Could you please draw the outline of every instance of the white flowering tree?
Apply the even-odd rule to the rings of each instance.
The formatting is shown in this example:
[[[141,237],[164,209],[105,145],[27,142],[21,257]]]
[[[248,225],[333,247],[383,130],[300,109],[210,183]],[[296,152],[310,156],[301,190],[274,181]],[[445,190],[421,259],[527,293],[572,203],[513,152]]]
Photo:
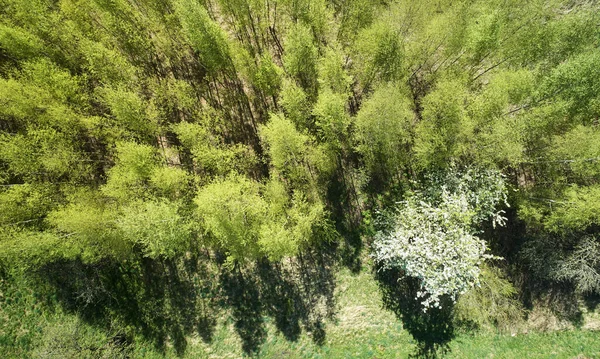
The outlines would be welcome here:
[[[417,300],[421,300],[424,311],[432,307],[440,307],[440,298],[446,294],[455,302],[457,297],[479,283],[480,268],[483,260],[493,257],[486,253],[486,242],[476,236],[475,224],[484,219],[491,219],[493,223],[502,225],[504,221],[500,211],[495,210],[500,201],[506,202],[506,189],[502,176],[497,172],[471,170],[460,176],[453,172],[446,175],[446,181],[435,180],[430,182],[428,190],[417,193],[401,203],[388,229],[377,233],[373,245],[373,256],[383,270],[395,268],[401,269],[405,275],[420,279],[421,290],[417,292]],[[448,184],[433,188],[444,182]]]

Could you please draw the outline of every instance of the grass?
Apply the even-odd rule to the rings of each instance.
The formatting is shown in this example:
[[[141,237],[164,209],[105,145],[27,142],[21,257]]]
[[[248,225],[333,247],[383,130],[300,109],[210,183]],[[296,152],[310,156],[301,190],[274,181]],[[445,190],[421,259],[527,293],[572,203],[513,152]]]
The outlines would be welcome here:
[[[283,333],[278,333],[273,318],[265,317],[266,340],[261,344],[257,357],[265,358],[406,358],[416,351],[417,344],[393,313],[382,309],[382,299],[376,282],[367,269],[355,275],[346,269],[340,269],[335,276],[337,285],[335,291],[336,315],[324,323],[325,338],[320,346],[305,329],[296,341],[289,341]],[[36,304],[32,293],[23,290],[18,294],[7,291],[4,285],[0,322],[0,354],[6,358],[35,356],[40,353],[53,353],[47,347],[48,338],[58,338],[59,344],[63,345],[61,330],[68,330],[69,342],[88,347],[102,349],[105,355],[115,353],[110,347],[110,338],[70,314],[56,312],[50,316],[43,314]],[[569,331],[561,331],[512,335],[488,332],[472,334],[459,334],[450,344],[449,351],[443,356],[449,358],[600,358],[600,332],[576,329]],[[237,358],[244,357],[241,340],[237,334],[230,313],[222,313],[211,341],[207,343],[197,336],[187,337],[187,346],[183,358]],[[167,346],[165,353],[158,352],[151,343],[137,336],[129,356],[135,358],[149,358],[178,357],[173,347]],[[79,357],[76,351],[62,351],[45,357]],[[99,349],[93,349],[87,357],[94,357]],[[26,308],[24,315],[16,315],[20,308]],[[16,340],[8,341],[9,336]],[[86,336],[78,339],[77,335]]]
[[[266,318],[268,336],[261,348],[258,358],[408,358],[416,350],[416,343],[391,312],[382,309],[381,297],[375,281],[370,273],[363,271],[356,275],[343,268],[337,274],[338,284],[336,289],[337,313],[334,319],[326,323],[326,342],[321,346],[316,345],[308,334],[304,332],[296,342],[290,342],[281,333],[277,333],[274,325]],[[520,334],[516,335],[486,332],[473,335],[460,334],[451,342],[449,351],[443,357],[454,358],[600,358],[600,332],[581,330]],[[195,339],[191,339],[185,358],[242,358],[241,344],[234,331],[232,321],[220,323],[212,344],[207,344]],[[146,353],[138,353],[142,358]],[[174,356],[173,352],[167,356]]]
[[[451,358],[528,358],[600,358],[600,333],[592,331],[578,330],[562,331],[544,333],[534,333],[513,336],[507,335],[485,335],[463,336],[456,339],[450,344],[451,350],[446,357]]]

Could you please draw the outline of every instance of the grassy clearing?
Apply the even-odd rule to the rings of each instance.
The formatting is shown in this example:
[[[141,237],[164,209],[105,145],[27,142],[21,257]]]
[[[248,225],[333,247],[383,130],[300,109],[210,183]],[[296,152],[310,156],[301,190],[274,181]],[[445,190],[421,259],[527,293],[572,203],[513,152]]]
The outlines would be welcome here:
[[[370,273],[364,270],[357,275],[343,268],[338,274],[338,286],[336,290],[337,312],[335,319],[326,323],[326,334],[325,343],[321,346],[314,343],[310,335],[304,332],[296,342],[289,342],[281,333],[277,333],[275,327],[270,320],[266,318],[267,338],[262,346],[258,358],[407,358],[416,350],[416,342],[392,313],[382,309],[381,297],[375,281]],[[456,358],[600,358],[600,333],[586,330],[574,330],[543,333],[517,334],[479,333],[474,335],[460,334],[450,343],[450,350],[443,357]],[[211,344],[207,344],[196,338],[191,338],[185,358],[238,358],[244,355],[241,350],[241,342],[235,333],[232,321],[225,321],[219,325]],[[138,351],[136,357],[148,357],[149,351]],[[166,353],[170,357],[175,357],[174,353]]]
[[[392,313],[383,309],[381,297],[376,281],[367,269],[355,275],[345,268],[337,272],[336,303],[336,314],[334,318],[325,322],[325,337],[322,345],[316,344],[310,333],[303,331],[296,341],[289,341],[283,334],[278,332],[272,318],[266,316],[264,324],[267,335],[257,355],[261,358],[406,358],[415,352],[417,344]],[[4,358],[38,357],[42,355],[46,358],[94,358],[100,355],[111,358],[120,353],[112,347],[110,336],[78,320],[75,316],[58,311],[49,316],[35,305],[35,301],[31,293],[19,294],[5,292],[0,327],[0,338],[4,338],[0,352]],[[600,332],[577,330],[512,335],[487,332],[473,334],[459,334],[450,344],[450,351],[443,356],[449,358],[600,358]],[[184,358],[238,358],[246,356],[242,350],[242,342],[236,332],[234,322],[226,312],[220,319],[210,343],[206,343],[198,336],[188,337]],[[141,338],[135,338],[135,345],[127,355],[134,358],[178,358],[174,349],[169,345],[164,353],[157,351],[153,345]],[[21,338],[22,342],[7,342],[9,331]],[[18,308],[29,308],[22,317],[17,315]],[[73,350],[70,346],[88,350],[82,351]],[[15,318],[22,318],[22,323],[15,322]],[[9,301],[8,294],[15,299]]]

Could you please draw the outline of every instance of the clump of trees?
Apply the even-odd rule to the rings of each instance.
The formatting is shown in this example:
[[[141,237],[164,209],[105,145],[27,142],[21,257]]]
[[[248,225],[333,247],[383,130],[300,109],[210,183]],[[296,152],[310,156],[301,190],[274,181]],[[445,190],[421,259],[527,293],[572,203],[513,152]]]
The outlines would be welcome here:
[[[113,0],[0,0],[0,274],[30,273],[51,263],[79,260],[95,266],[109,261],[128,268],[131,258],[153,261],[180,260],[200,251],[237,269],[248,263],[298,257],[311,248],[328,248],[341,256],[358,255],[364,243],[384,268],[393,267],[420,281],[423,307],[436,306],[443,295],[477,302],[481,273],[512,301],[515,291],[506,279],[519,272],[548,283],[567,283],[581,293],[599,293],[600,136],[597,122],[600,115],[600,57],[598,49],[600,12],[595,2],[554,0],[541,2],[501,1],[392,1],[274,0],[265,2],[250,0]],[[395,213],[373,228],[369,228],[377,212]],[[507,225],[505,232],[488,228],[489,223]],[[502,233],[521,231],[509,242]],[[511,208],[506,223],[500,210]],[[500,256],[506,261],[485,261]]]

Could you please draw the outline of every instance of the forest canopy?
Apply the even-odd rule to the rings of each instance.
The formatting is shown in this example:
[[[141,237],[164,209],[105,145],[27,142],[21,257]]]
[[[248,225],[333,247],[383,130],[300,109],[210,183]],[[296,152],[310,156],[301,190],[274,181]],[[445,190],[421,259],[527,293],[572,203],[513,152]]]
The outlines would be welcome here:
[[[30,275],[55,264],[77,261],[93,269],[113,264],[126,273],[138,263],[172,263],[201,255],[231,271],[255,263],[279,264],[317,250],[335,253],[336,263],[360,267],[364,252],[378,270],[400,270],[400,277],[417,279],[419,309],[440,306],[444,298],[476,300],[481,276],[505,288],[506,303],[514,299],[512,283],[523,276],[545,283],[566,283],[578,294],[600,294],[600,10],[596,1],[529,1],[203,0],[0,0],[0,276]]]

